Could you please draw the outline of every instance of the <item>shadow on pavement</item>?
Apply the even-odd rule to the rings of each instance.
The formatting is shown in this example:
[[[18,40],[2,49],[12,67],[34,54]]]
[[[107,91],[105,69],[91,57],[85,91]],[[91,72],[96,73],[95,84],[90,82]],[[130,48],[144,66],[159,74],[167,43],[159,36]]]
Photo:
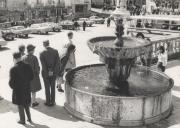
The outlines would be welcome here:
[[[16,105],[12,104],[11,102],[4,99],[2,100],[0,100],[0,113],[4,113],[9,112],[11,111],[15,113],[18,112]]]
[[[25,38],[18,38],[21,39],[25,39],[23,40],[34,38],[31,36],[29,36]]]
[[[180,91],[180,86],[176,86],[176,84],[173,88],[174,91]]]
[[[10,50],[10,49],[6,47],[2,47],[1,46],[0,51],[3,51]]]
[[[27,124],[23,126],[25,126],[25,128],[51,128],[45,125],[42,125],[34,123],[31,125]]]
[[[39,98],[37,100],[40,104],[38,107],[34,108],[36,110],[47,115],[48,116],[56,118],[62,120],[74,121],[72,122],[80,121],[78,119],[72,116],[67,112],[63,106],[60,106],[56,105],[52,107],[45,106],[44,103],[45,101]]]
[[[180,59],[178,57],[178,59],[171,61],[169,61],[166,68],[168,69],[169,68],[175,67],[180,65]]]

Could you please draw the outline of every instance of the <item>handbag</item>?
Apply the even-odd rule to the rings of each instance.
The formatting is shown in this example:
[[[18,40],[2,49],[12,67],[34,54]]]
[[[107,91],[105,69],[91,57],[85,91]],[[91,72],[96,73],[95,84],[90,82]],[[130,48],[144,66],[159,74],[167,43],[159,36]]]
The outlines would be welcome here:
[[[57,86],[63,84],[64,84],[65,80],[64,82],[63,76],[61,76],[57,78],[56,81]]]

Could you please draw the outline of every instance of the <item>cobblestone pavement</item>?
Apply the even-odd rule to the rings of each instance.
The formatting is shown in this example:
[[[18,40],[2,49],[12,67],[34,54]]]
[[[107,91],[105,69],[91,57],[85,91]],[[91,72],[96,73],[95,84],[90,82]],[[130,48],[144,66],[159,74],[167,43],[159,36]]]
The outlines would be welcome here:
[[[28,40],[22,39],[18,39],[15,41],[8,43],[8,47],[0,50],[0,57],[1,59],[0,64],[2,67],[0,70],[0,93],[5,99],[0,101],[0,128],[111,128],[108,126],[102,126],[89,123],[78,119],[74,117],[67,113],[67,111],[63,108],[64,104],[65,98],[63,93],[56,92],[56,106],[52,107],[48,107],[44,106],[44,92],[43,81],[42,84],[43,89],[37,94],[38,100],[40,104],[37,108],[31,108],[32,119],[34,124],[27,123],[26,125],[20,125],[17,123],[18,119],[18,114],[16,106],[11,103],[11,90],[8,85],[9,76],[8,78],[8,72],[12,64],[12,60],[11,56],[12,52],[16,50],[19,44],[23,44],[27,45],[29,43],[33,43],[36,47],[36,55],[39,55],[39,53],[42,49],[42,40],[48,39],[52,42],[52,46],[57,48],[61,46],[60,42],[62,42],[66,36],[67,31],[63,31],[62,33],[56,34],[51,34],[47,36],[44,35],[40,36],[34,35],[30,35],[30,38]],[[170,117],[157,123],[148,126],[138,127],[135,128],[180,128],[180,69],[180,60],[176,60],[168,63],[168,70],[167,68],[166,73],[175,80],[175,85],[173,89],[173,99],[174,109]],[[109,28],[105,31],[101,31],[106,28],[102,25],[99,26],[90,28],[89,27],[85,33],[81,31],[77,32],[74,32],[76,37],[75,42],[77,42],[77,61],[78,65],[81,65],[93,63],[99,63],[97,56],[92,54],[86,44],[87,40],[92,37],[106,35],[113,35],[113,27]]]

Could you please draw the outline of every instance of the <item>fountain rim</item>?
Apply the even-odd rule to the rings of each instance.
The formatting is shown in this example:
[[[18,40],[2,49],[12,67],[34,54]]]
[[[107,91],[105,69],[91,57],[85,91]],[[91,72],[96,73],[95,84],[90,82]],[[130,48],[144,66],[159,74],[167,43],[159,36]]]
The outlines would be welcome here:
[[[169,85],[168,85],[169,87],[164,91],[154,94],[146,96],[136,96],[132,97],[118,96],[110,96],[97,94],[80,90],[72,86],[71,87],[72,89],[77,91],[78,92],[84,93],[89,95],[103,97],[115,98],[119,99],[118,98],[122,99],[126,98],[127,99],[145,98],[151,98],[149,97],[159,96],[164,93],[165,93],[169,90],[173,88],[174,84],[174,80],[172,79],[167,75],[151,68],[145,66],[135,65],[135,66],[143,68],[148,70],[152,72],[154,72],[163,76],[168,80],[169,80]],[[105,64],[99,63],[100,64],[96,64],[84,65],[74,68],[66,73],[65,78],[66,80],[65,85],[69,84],[67,85],[71,86],[70,85],[68,82],[70,74],[83,68],[91,67],[100,66],[105,66]]]
[[[133,39],[142,40],[146,43],[145,44],[138,46],[132,47],[128,47],[122,46],[124,47],[119,47],[115,46],[117,47],[113,47],[99,46],[102,48],[119,49],[136,49],[144,47],[148,47],[149,45],[149,47],[153,45],[151,42],[143,39],[139,39],[138,37],[138,39],[134,37],[127,36],[123,36],[123,37],[127,37]],[[111,39],[116,39],[116,36],[98,36],[100,37],[95,37],[88,40],[87,43],[89,45],[98,45],[95,43],[102,41],[108,41],[105,39],[113,40]],[[92,41],[95,40],[97,41]]]

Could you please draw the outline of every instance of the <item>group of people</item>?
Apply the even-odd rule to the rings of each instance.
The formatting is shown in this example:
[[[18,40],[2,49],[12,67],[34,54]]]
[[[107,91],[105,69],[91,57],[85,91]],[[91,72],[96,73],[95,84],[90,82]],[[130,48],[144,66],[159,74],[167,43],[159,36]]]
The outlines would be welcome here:
[[[17,123],[24,124],[25,124],[25,111],[29,122],[32,123],[30,111],[29,107],[31,106],[34,107],[39,105],[39,104],[36,99],[36,92],[40,91],[41,89],[41,84],[39,75],[40,73],[40,68],[37,57],[34,54],[35,50],[35,46],[31,44],[27,46],[27,54],[25,54],[25,46],[23,45],[19,47],[19,51],[13,54],[14,66],[11,68],[10,73],[9,87],[13,90],[12,97],[12,102],[18,106],[18,108],[20,119]],[[69,31],[68,36],[69,41],[64,47],[64,53],[61,55],[59,55],[58,51],[50,46],[50,44],[49,40],[43,41],[43,45],[45,49],[40,53],[40,60],[42,68],[41,70],[42,76],[44,83],[46,100],[44,104],[45,105],[51,107],[49,106],[53,106],[56,104],[55,99],[55,95],[56,81],[61,79],[61,83],[58,84],[58,91],[62,92],[64,91],[61,86],[63,82],[62,80],[64,73],[70,70],[76,66],[75,55],[75,48],[76,48],[72,41],[73,37],[73,33]]]
[[[80,30],[80,26],[78,22],[76,21],[74,21],[74,27],[76,31],[79,30]],[[82,24],[83,30],[84,32],[86,29],[87,24],[85,20],[84,20]]]
[[[168,56],[167,52],[164,47],[165,46],[160,46],[159,45],[158,50],[156,54],[157,58],[157,69],[162,72],[166,72],[165,71],[167,64],[168,60]],[[139,59],[140,59],[140,63],[142,66],[146,66],[150,67],[151,65],[152,57],[150,52],[149,54],[145,55],[141,55]]]

